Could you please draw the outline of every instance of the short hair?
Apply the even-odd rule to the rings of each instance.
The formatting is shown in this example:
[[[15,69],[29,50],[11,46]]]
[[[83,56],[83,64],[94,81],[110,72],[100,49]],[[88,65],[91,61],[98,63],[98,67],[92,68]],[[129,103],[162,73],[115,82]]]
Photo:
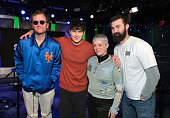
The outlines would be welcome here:
[[[49,21],[48,16],[45,14],[46,13],[40,10],[36,10],[31,17],[31,22],[33,20],[33,16],[34,16],[42,14],[46,17],[46,22],[49,23]]]
[[[79,19],[73,19],[71,22],[70,26],[70,30],[74,30],[73,29],[85,31],[85,23]]]
[[[93,37],[93,41],[91,42],[97,41],[95,40],[100,40],[104,42],[106,46],[108,43],[108,39],[106,35],[102,34],[98,34]]]
[[[127,18],[124,16],[119,14],[114,16],[110,19],[109,25],[110,23],[110,26],[112,22],[118,20],[118,19],[122,19],[124,24],[124,25],[128,24]]]

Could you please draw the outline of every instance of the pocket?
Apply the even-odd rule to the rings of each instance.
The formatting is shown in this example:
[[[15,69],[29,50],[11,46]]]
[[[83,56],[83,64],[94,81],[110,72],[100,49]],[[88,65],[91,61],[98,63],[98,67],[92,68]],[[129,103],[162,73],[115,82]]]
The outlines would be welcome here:
[[[23,75],[22,84],[23,88],[27,90],[29,89],[30,84],[28,80],[29,80],[27,75],[25,74]]]

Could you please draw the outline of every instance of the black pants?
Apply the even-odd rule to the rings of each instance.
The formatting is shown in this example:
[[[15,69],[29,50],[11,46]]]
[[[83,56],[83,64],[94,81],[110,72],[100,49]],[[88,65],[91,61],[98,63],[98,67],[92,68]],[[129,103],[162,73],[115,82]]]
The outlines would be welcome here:
[[[89,92],[88,94],[88,110],[89,118],[108,118],[108,116],[109,110],[113,103],[113,100],[115,99],[102,99],[93,97]]]
[[[86,118],[86,102],[87,90],[86,90],[79,92],[71,92],[64,89],[60,88],[60,118],[72,118],[73,111],[75,114],[75,118]]]

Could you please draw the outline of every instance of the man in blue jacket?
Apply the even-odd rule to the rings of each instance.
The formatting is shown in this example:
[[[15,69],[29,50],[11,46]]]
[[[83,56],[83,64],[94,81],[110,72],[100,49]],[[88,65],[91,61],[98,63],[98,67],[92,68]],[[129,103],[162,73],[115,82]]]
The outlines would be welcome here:
[[[38,107],[40,103],[41,112],[41,116],[47,118],[52,118],[52,116],[51,105],[52,105],[55,92],[54,88],[56,80],[59,78],[61,65],[60,59],[60,55],[61,51],[59,43],[53,39],[49,37],[46,33],[47,29],[49,25],[48,19],[45,14],[41,11],[37,10],[32,16],[32,26],[35,33],[30,37],[26,39],[20,40],[19,42],[14,56],[16,69],[17,74],[22,83],[22,88],[24,100],[27,112],[27,118],[38,118]]]

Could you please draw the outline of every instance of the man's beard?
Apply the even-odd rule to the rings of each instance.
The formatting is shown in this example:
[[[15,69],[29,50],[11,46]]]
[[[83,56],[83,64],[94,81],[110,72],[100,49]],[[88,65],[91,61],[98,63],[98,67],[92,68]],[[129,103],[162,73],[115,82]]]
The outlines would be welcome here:
[[[116,43],[120,43],[126,36],[126,31],[125,28],[122,34],[120,33],[115,33],[111,36],[113,36],[113,41],[118,42]]]

